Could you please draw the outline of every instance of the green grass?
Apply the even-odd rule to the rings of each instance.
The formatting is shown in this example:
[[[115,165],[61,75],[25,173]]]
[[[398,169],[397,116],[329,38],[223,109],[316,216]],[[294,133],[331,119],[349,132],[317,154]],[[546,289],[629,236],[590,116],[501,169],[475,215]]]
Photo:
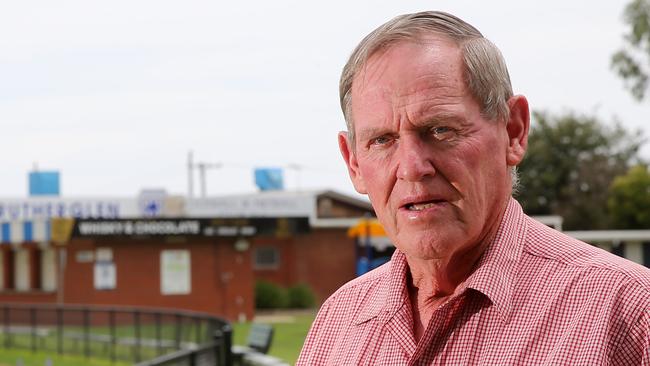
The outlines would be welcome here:
[[[57,338],[53,335],[43,338],[36,339],[36,352],[32,352],[32,340],[30,335],[12,335],[10,341],[9,348],[5,348],[7,340],[7,335],[0,333],[0,355],[9,350],[16,351],[18,355],[35,354],[57,355],[58,343]],[[111,346],[105,343],[96,342],[91,340],[88,345],[89,357],[98,360],[106,360],[110,363],[111,354],[115,355],[116,360],[124,362],[128,361],[133,362],[135,358],[135,347],[131,345],[125,345],[115,344],[112,349]],[[75,340],[64,338],[62,344],[62,352],[66,355],[70,355],[81,359],[85,359],[85,346],[83,340]],[[161,355],[156,348],[142,346],[139,350],[139,354],[140,360],[147,360]],[[163,349],[163,354],[170,351],[169,349]],[[0,357],[0,366],[2,366],[2,360]]]
[[[295,364],[309,329],[315,317],[315,314],[294,315],[294,322],[277,322],[272,323],[275,331],[269,354],[273,356],[281,359],[290,364]],[[240,345],[245,345],[250,328],[250,323],[233,323],[234,332],[233,343]]]
[[[124,362],[128,361],[134,362],[136,354],[136,347],[131,344],[116,344],[112,346],[104,341],[100,341],[91,337],[87,346],[91,358],[109,360],[114,355],[116,359]],[[85,360],[84,328],[80,326],[64,326],[63,331],[63,339],[61,344],[63,353],[67,355],[75,355]],[[0,335],[0,355],[4,352],[3,348],[15,349],[20,356],[32,352],[32,338],[30,334],[17,334],[7,335],[3,331]],[[158,335],[169,342],[175,340],[177,330],[175,321],[168,321],[161,324],[159,328],[151,324],[143,324],[140,328],[139,338],[151,340],[157,339]],[[198,342],[205,341],[208,329],[206,323],[183,322],[179,335],[181,342],[197,342],[197,336],[199,337]],[[49,329],[49,335],[35,338],[37,353],[56,355],[59,348],[58,332],[52,327],[41,327],[42,330]],[[164,346],[160,349],[155,346],[142,345],[139,349],[139,360],[146,360],[173,351],[175,347]],[[135,328],[131,325],[119,325],[114,328],[115,338],[135,339]],[[95,336],[100,335],[111,335],[111,328],[104,326],[89,327],[89,333]],[[0,358],[0,366],[4,363]],[[13,361],[12,366],[17,365]],[[40,366],[45,365],[44,361]]]
[[[65,365],[75,366],[79,365],[102,366],[106,365],[121,366],[131,364],[118,361],[111,364],[107,349],[102,345],[91,342],[90,349],[95,358],[86,358],[79,353],[83,353],[83,343],[79,342],[75,343],[67,339],[63,343],[64,352],[78,354],[61,356],[55,352],[57,345],[54,335],[43,340],[43,344],[39,339],[39,347],[45,347],[48,351],[41,350],[34,353],[30,350],[31,340],[30,335],[12,335],[12,344],[17,347],[22,347],[17,349],[2,349],[6,335],[0,333],[0,366],[15,366],[20,358],[23,366],[43,366],[48,358],[52,360],[52,366]],[[292,321],[272,323],[275,330],[273,339],[269,354],[281,359],[290,364],[295,364],[310,326],[316,314],[299,314],[290,317]],[[251,323],[233,323],[234,344],[245,345]],[[132,347],[115,346],[118,359],[131,358]],[[133,336],[132,327],[116,327],[116,337]],[[166,325],[160,328],[163,338],[173,338],[174,326]],[[147,359],[156,356],[156,350],[144,347],[140,350],[142,359]],[[140,336],[155,338],[155,328],[151,326],[144,326]],[[91,332],[95,334],[108,334],[109,330],[104,327],[92,327]],[[187,336],[195,334],[196,328],[192,328],[184,332],[183,339],[194,338]],[[82,332],[81,328],[72,327],[66,328],[66,332]]]
[[[0,365],[14,366],[20,364],[24,366],[44,366],[48,359],[52,361],[51,366],[124,366],[131,365],[130,363],[118,362],[111,363],[110,360],[89,358],[81,356],[63,355],[59,355],[55,353],[37,352],[32,352],[28,350],[19,349],[0,349]]]

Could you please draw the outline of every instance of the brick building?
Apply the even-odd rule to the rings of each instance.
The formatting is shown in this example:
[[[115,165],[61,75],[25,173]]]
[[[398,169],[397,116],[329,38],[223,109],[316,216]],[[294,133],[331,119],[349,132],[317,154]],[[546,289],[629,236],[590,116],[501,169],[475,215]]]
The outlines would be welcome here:
[[[309,284],[321,301],[341,285],[355,276],[355,244],[345,233],[360,217],[374,212],[368,202],[330,191],[298,192],[275,191],[252,194],[196,199],[161,195],[126,199],[89,198],[85,199],[35,198],[0,201],[0,302],[61,303],[175,308],[200,311],[234,319],[250,319],[254,312],[253,288],[255,280],[262,279],[288,287],[300,283]]]

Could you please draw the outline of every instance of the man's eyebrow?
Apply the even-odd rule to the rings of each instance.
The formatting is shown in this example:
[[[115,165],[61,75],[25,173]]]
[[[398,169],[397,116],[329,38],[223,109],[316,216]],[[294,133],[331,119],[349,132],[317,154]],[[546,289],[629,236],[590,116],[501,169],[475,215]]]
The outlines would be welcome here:
[[[423,124],[436,124],[448,122],[465,123],[466,119],[462,116],[457,113],[445,111],[432,111],[423,113],[421,120]]]
[[[369,128],[359,131],[357,131],[357,135],[359,140],[362,141],[368,140],[368,139],[383,135],[390,133],[390,131],[384,128]]]

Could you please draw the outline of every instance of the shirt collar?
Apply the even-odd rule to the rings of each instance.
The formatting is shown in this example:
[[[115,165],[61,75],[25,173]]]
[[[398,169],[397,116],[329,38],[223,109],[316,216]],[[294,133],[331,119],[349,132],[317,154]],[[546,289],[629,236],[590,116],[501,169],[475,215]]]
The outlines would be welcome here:
[[[512,198],[510,199],[496,235],[492,242],[488,245],[475,270],[465,283],[466,288],[471,288],[480,292],[488,297],[505,323],[509,321],[512,309],[512,298],[517,276],[527,228],[526,218],[518,202]]]
[[[379,316],[382,312],[387,316],[383,319],[390,319],[400,308],[408,303],[409,299],[406,284],[408,265],[405,255],[396,249],[389,262],[385,264],[387,273],[380,278],[377,290],[372,292],[372,296],[369,301],[356,318],[354,323],[357,325]]]
[[[464,287],[473,289],[485,295],[492,302],[505,324],[509,321],[512,308],[512,294],[516,279],[526,231],[526,221],[522,209],[516,200],[510,199],[496,235],[480,259],[476,269],[465,282]],[[374,291],[371,299],[355,319],[355,324],[360,324],[378,316],[384,311],[386,320],[391,318],[400,308],[408,303],[408,291],[406,285],[408,265],[405,255],[396,249],[390,262],[386,264],[388,273],[379,280],[378,291]]]

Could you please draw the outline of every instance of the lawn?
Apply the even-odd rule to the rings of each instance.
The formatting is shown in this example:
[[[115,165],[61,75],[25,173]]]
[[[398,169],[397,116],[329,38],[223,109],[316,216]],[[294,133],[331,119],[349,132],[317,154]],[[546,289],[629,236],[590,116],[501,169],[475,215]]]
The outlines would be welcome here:
[[[23,334],[11,335],[10,340],[4,332],[0,337],[0,366],[6,361],[5,354],[9,351],[13,352],[11,357],[15,361],[10,364],[17,365],[18,357],[26,356],[26,360],[36,358],[44,362],[38,361],[39,366],[45,365],[45,361],[48,357],[53,356],[60,358],[57,351],[59,347],[57,336],[53,334],[36,339],[35,352],[31,350],[33,341],[30,335]],[[122,361],[124,365],[130,364],[135,360],[136,350],[134,345],[113,344],[112,346],[108,343],[95,341],[90,338],[87,349],[90,359],[99,360],[107,360],[106,365],[110,364],[111,355],[115,357],[116,361]],[[85,361],[86,346],[83,339],[64,338],[61,344],[62,354],[72,356],[70,363],[76,358]],[[142,345],[137,352],[140,360],[147,360],[170,351],[169,347],[160,349],[150,346]],[[91,335],[98,335],[104,329],[100,327],[91,329]],[[70,332],[68,328],[64,333],[64,337],[74,334],[82,334],[78,332]],[[67,363],[59,362],[52,365],[67,365]],[[100,361],[97,365],[104,365]],[[80,365],[85,364],[81,361]]]
[[[295,364],[304,341],[315,315],[314,313],[299,313],[301,314],[279,316],[275,319],[271,316],[268,317],[264,316],[258,318],[256,322],[273,324],[274,329],[274,336],[269,354],[285,361],[290,364]],[[245,345],[250,327],[250,323],[233,323],[234,333],[233,344]]]
[[[110,360],[100,359],[86,358],[82,356],[63,355],[59,355],[55,353],[38,352],[34,353],[28,350],[20,349],[2,349],[0,352],[0,366],[6,365],[9,366],[19,365],[28,366],[42,366],[47,365],[47,360],[51,361],[50,365],[55,366],[127,366],[131,363],[117,362],[111,363]]]
[[[262,315],[256,318],[255,322],[272,324],[274,328],[274,336],[269,354],[291,364],[295,363],[312,322],[315,316],[315,312],[307,312],[293,313],[289,312],[276,315]],[[131,363],[117,362],[111,364],[110,360],[69,355],[60,356],[55,352],[42,351],[33,353],[29,349],[31,338],[27,336],[13,336],[14,345],[21,345],[24,349],[0,349],[0,366],[8,365],[39,366],[46,365],[46,360],[50,359],[52,366],[64,365],[68,366],[110,366],[124,366]],[[245,345],[251,323],[233,323],[233,344]],[[91,350],[92,354],[108,357],[107,351],[92,343]],[[54,337],[47,337],[44,344],[46,349],[55,350],[56,346]],[[123,336],[132,334],[130,327],[118,327],[116,333]],[[142,355],[144,359],[155,356],[155,350],[143,348]],[[93,327],[91,333],[98,334],[108,333],[107,329],[100,327]],[[143,327],[143,336],[150,336],[154,333],[153,328]],[[132,352],[131,346],[123,349],[117,347],[117,354]],[[172,327],[163,327],[162,332],[164,336],[172,332]],[[64,344],[64,349],[68,352],[72,350],[71,345],[67,339]],[[81,352],[80,345],[75,345],[76,352]],[[4,342],[4,335],[0,335],[0,341]],[[191,329],[188,334],[194,334],[195,330]],[[17,362],[22,359],[22,363]]]

